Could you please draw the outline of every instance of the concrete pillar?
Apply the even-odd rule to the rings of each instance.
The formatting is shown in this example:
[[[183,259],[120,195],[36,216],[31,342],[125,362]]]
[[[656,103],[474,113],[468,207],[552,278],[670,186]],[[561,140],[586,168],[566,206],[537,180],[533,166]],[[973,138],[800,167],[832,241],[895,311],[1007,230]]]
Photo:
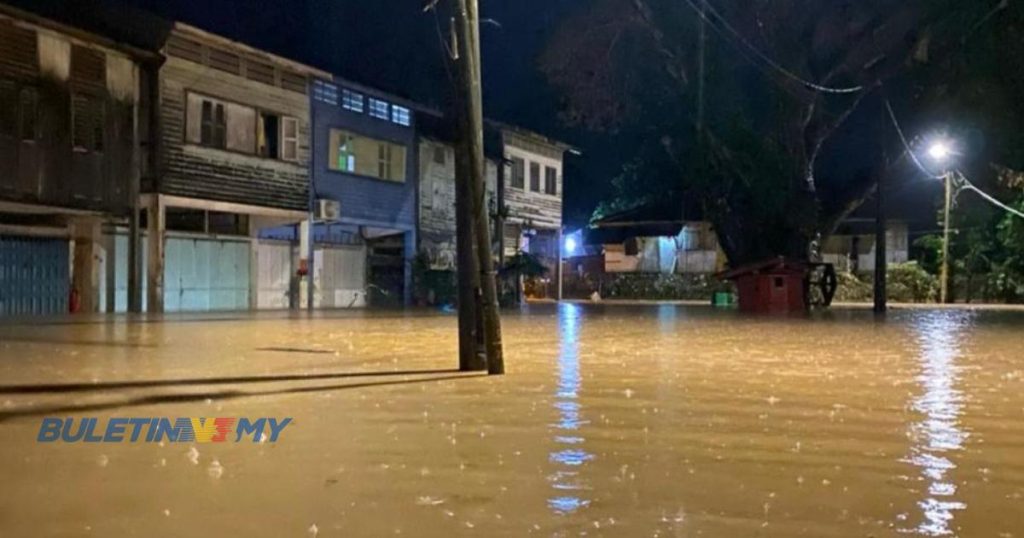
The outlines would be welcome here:
[[[416,235],[415,230],[410,230],[404,234],[403,238],[404,244],[404,258],[403,303],[406,307],[413,305],[413,266],[416,254]]]
[[[72,284],[74,289],[78,292],[80,304],[79,312],[86,314],[98,313],[101,302],[101,285],[103,262],[105,253],[102,245],[101,220],[93,218],[74,219],[71,226],[74,243]]]
[[[557,264],[556,268],[557,288],[556,297],[557,301],[563,301],[563,230],[560,227],[557,232],[556,241]]]
[[[150,197],[147,209],[147,246],[148,250],[147,263],[147,305],[149,313],[164,313],[165,240],[166,224],[166,210],[161,195],[154,194]]]
[[[112,233],[103,236],[103,242],[105,254],[105,294],[106,313],[116,313],[117,309],[116,298],[116,289],[117,285],[116,278],[117,261],[116,240],[116,233]]]

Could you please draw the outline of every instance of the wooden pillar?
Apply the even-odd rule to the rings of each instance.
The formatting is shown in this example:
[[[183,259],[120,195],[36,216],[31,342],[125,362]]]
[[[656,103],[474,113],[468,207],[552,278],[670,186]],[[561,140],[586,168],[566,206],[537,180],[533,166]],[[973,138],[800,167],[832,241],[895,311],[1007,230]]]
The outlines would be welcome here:
[[[148,312],[153,313],[164,313],[165,240],[166,230],[166,209],[161,195],[154,194],[150,197],[147,209],[148,213],[147,226],[148,236],[147,245],[148,249],[147,264],[147,271],[148,283],[147,290]]]

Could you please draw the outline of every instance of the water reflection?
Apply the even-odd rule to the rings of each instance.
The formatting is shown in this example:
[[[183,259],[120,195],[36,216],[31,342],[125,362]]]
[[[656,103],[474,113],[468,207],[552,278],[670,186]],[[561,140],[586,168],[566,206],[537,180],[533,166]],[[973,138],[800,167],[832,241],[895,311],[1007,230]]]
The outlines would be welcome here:
[[[970,321],[969,316],[960,313],[938,312],[921,319],[915,326],[920,347],[920,373],[917,378],[923,392],[912,404],[912,409],[923,414],[922,420],[911,426],[911,438],[914,444],[906,461],[920,468],[921,476],[929,485],[924,499],[918,503],[923,513],[923,521],[914,529],[908,530],[926,536],[947,536],[955,534],[951,528],[955,512],[966,508],[966,504],[956,499],[957,485],[949,475],[956,467],[953,458],[956,452],[961,450],[968,434],[960,428],[959,418],[963,407],[964,395],[957,387],[960,369],[956,362],[960,355],[960,342]]]
[[[560,338],[560,352],[558,362],[558,380],[553,407],[558,411],[558,419],[552,426],[556,432],[553,438],[558,448],[549,455],[549,460],[557,469],[548,477],[556,494],[547,501],[550,509],[558,514],[569,514],[586,506],[591,502],[581,496],[588,488],[580,474],[580,467],[594,457],[582,447],[585,441],[580,428],[589,423],[582,418],[581,407],[578,398],[581,382],[578,342],[579,327],[581,319],[581,309],[580,305],[562,304],[559,308]]]

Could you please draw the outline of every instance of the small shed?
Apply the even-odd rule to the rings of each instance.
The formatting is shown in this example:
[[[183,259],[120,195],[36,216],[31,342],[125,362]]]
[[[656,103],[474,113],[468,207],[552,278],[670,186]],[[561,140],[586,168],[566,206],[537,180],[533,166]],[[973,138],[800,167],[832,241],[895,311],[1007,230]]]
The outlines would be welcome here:
[[[770,313],[784,313],[803,312],[808,309],[807,291],[807,279],[810,267],[806,262],[779,257],[747,265],[718,274],[720,279],[734,281],[737,287],[740,310],[747,312]]]

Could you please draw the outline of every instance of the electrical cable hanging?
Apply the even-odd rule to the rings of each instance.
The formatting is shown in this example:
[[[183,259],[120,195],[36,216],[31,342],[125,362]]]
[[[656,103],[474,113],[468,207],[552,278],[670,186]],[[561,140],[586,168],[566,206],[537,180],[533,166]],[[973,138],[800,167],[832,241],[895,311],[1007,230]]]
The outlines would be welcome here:
[[[842,94],[848,94],[857,93],[863,90],[864,86],[840,87],[829,87],[805,79],[782,66],[751,43],[737,30],[708,2],[704,3],[706,12],[692,0],[684,0],[706,22],[717,30],[722,30],[707,16],[708,12],[741,44],[767,65],[784,76],[797,82],[809,88],[823,93]]]
[[[1024,219],[1024,213],[1012,207],[1007,205],[983,191],[968,180],[966,176],[957,170],[956,174],[958,181],[961,183],[960,188],[973,191],[990,203],[1020,218]]]
[[[885,103],[886,109],[894,127],[897,132],[906,152],[908,153],[914,163],[924,174],[933,179],[943,179],[943,175],[937,175],[926,167],[920,160],[911,147],[897,119],[894,111],[888,98],[886,98]]]

